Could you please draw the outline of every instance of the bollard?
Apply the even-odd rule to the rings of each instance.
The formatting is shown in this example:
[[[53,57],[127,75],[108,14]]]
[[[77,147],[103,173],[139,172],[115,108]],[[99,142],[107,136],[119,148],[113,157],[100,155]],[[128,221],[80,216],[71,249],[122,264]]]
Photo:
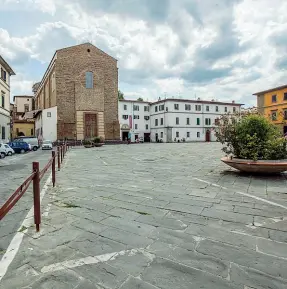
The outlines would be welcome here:
[[[35,174],[33,180],[33,190],[34,208],[34,222],[36,226],[36,231],[39,232],[40,228],[41,219],[40,200],[40,186],[39,167],[39,162],[33,162],[33,172],[35,172]]]
[[[61,164],[63,160],[63,146],[61,144],[60,148],[61,156]]]
[[[60,148],[58,145],[57,149],[58,163],[58,170],[59,172],[61,168],[60,157]]]
[[[52,166],[52,179],[53,187],[55,187],[56,175],[56,167],[55,169],[56,165],[56,154],[54,150],[52,152],[52,159],[53,157]]]

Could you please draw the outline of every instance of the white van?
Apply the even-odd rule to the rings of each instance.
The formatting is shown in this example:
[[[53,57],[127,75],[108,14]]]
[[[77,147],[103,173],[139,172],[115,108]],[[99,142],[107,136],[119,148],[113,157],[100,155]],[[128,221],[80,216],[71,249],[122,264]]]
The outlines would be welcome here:
[[[14,139],[14,142],[21,141],[23,141],[27,143],[32,147],[30,148],[34,151],[37,151],[39,147],[39,145],[38,138],[36,137],[28,137],[24,136],[22,137],[18,137]]]

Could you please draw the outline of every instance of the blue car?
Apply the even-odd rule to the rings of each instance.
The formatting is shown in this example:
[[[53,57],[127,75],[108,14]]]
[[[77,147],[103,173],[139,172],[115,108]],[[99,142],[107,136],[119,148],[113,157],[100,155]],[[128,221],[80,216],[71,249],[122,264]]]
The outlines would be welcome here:
[[[12,142],[8,143],[11,148],[16,152],[14,153],[24,153],[28,151],[30,151],[30,147],[28,143],[20,141],[16,141],[18,142]]]

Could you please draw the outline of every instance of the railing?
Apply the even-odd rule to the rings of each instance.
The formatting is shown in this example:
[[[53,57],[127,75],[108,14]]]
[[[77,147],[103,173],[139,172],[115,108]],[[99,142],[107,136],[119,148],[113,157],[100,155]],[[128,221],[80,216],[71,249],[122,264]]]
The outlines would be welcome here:
[[[34,222],[36,226],[36,230],[38,233],[40,229],[41,219],[40,182],[44,176],[47,171],[52,167],[52,183],[54,188],[56,181],[56,158],[57,162],[58,172],[61,168],[61,164],[69,148],[70,147],[66,144],[57,147],[57,152],[53,150],[51,158],[44,168],[40,172],[39,166],[39,162],[32,162],[32,174],[21,184],[4,204],[0,209],[0,221],[2,220],[21,198],[27,190],[33,181],[33,190],[34,212]]]

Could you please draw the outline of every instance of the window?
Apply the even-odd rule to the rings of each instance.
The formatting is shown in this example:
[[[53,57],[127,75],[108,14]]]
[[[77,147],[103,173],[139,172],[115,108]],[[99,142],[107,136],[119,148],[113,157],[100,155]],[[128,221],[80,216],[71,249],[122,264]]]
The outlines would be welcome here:
[[[5,105],[5,96],[4,92],[1,92],[1,105],[4,109]]]
[[[47,112],[47,117],[51,117],[51,112]]]
[[[164,105],[160,105],[159,107],[159,111],[163,111],[164,109]]]
[[[138,124],[135,124],[135,129],[138,129]]]
[[[135,115],[134,114],[133,119],[139,119],[140,118],[139,115]]]
[[[286,101],[287,101],[287,91],[286,93],[285,91],[283,100]]]
[[[6,71],[1,68],[1,77],[6,83]]]
[[[19,128],[16,128],[16,135],[19,136]]]
[[[236,107],[233,107],[233,113],[237,112],[236,111]]]
[[[160,124],[163,125],[163,118],[161,118]]]
[[[225,107],[225,112],[227,112],[227,107]]]
[[[35,135],[34,134],[34,130],[32,128],[31,130],[31,136]]]
[[[146,123],[146,130],[148,130],[148,125]]]
[[[1,131],[2,129],[2,139],[4,140],[6,137],[5,132],[5,128],[3,125]]]
[[[179,104],[174,104],[174,108],[175,110],[179,110]]]
[[[91,89],[93,88],[93,72],[86,72],[86,88]]]
[[[176,136],[178,139],[179,135],[179,132],[176,132]]]
[[[126,120],[128,119],[128,115],[122,115],[122,118]]]
[[[24,104],[24,111],[27,112],[29,111],[29,104]]]
[[[148,116],[144,116],[145,121],[146,120],[149,120],[150,117]]]
[[[206,111],[209,112],[209,106],[206,106]]]
[[[134,111],[139,111],[139,106],[138,105],[134,105],[133,108]]]
[[[197,132],[197,138],[200,138],[200,132]]]
[[[220,121],[219,118],[216,118],[215,121],[215,125],[219,125]]]
[[[187,118],[186,120],[186,124],[189,125],[190,125],[190,118]]]
[[[158,119],[155,119],[155,126],[158,126]]]
[[[158,110],[158,107],[156,105],[155,107],[155,112],[159,111]]]
[[[190,132],[187,132],[187,138],[191,137],[190,136]]]
[[[276,121],[277,119],[277,111],[272,111],[271,113],[271,117],[272,121]]]
[[[161,138],[163,138],[163,132],[161,132]]]
[[[277,102],[277,95],[272,95],[272,103],[273,103]]]
[[[127,105],[124,105],[124,110],[127,110]]]
[[[195,105],[195,110],[197,111],[201,111],[201,105]]]
[[[219,107],[217,105],[216,107],[216,112],[220,111],[219,110]]]
[[[190,111],[191,109],[191,105],[189,104],[185,104],[185,110],[186,110]]]
[[[149,112],[149,106],[144,106],[144,111]]]
[[[179,117],[176,117],[176,125],[179,125]]]
[[[205,118],[205,125],[211,125],[211,119],[209,118]]]
[[[287,120],[287,110],[284,110],[284,120]]]
[[[200,125],[200,118],[197,118],[197,125]]]

